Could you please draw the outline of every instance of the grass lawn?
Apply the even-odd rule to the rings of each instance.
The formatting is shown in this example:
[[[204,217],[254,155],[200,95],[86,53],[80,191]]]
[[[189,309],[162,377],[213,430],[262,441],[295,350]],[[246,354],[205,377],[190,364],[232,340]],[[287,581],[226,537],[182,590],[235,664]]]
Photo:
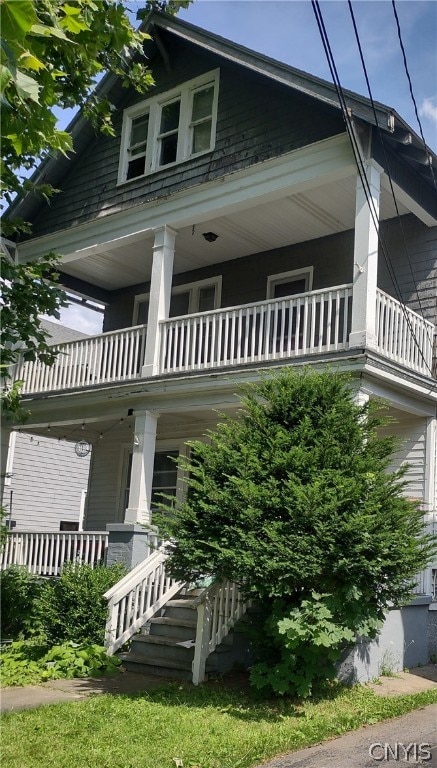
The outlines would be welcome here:
[[[355,728],[402,714],[437,701],[437,689],[418,694],[398,697],[380,697],[362,687],[348,689],[336,687],[327,698],[309,703],[296,704],[286,700],[261,702],[245,689],[227,688],[221,681],[194,689],[172,684],[139,696],[99,695],[84,701],[42,707],[38,709],[6,714],[2,719],[2,768],[176,768],[178,757],[185,768],[248,768],[274,755],[313,744]]]

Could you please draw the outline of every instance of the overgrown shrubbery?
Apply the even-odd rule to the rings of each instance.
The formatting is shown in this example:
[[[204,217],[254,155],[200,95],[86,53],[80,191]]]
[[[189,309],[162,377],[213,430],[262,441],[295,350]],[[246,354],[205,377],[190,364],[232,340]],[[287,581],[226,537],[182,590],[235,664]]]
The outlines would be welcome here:
[[[107,607],[103,594],[125,574],[126,570],[122,564],[92,569],[89,565],[69,563],[64,566],[61,576],[57,579],[45,580],[29,574],[25,568],[12,566],[0,574],[2,597],[1,626],[2,638],[13,637],[16,641],[1,650],[0,659],[2,685],[23,685],[43,682],[50,679],[90,676],[114,671],[119,664],[116,658],[108,656],[103,644]]]
[[[85,564],[66,563],[58,579],[42,579],[28,573],[24,567],[12,566],[0,574],[0,583],[2,595],[1,634],[3,638],[24,639],[37,636],[45,638],[48,644],[52,644],[69,641],[76,643],[103,644],[107,607],[103,594],[126,574],[126,569],[122,564],[93,568]]]
[[[1,682],[3,686],[15,686],[35,684],[53,679],[68,678],[78,678],[111,673],[116,671],[121,662],[115,657],[109,657],[105,648],[94,644],[79,644],[70,642],[50,648],[41,641],[21,641],[13,643],[1,651],[0,658]]]
[[[36,608],[44,634],[50,644],[72,641],[76,643],[88,643],[102,645],[107,612],[107,604],[102,595],[126,574],[126,568],[121,564],[92,568],[88,565],[69,563],[64,566],[60,577],[47,582],[45,587],[39,595]]]
[[[428,562],[433,546],[424,532],[422,513],[405,495],[404,470],[393,473],[387,471],[397,442],[393,437],[380,437],[380,429],[386,422],[377,403],[358,405],[352,401],[349,378],[334,372],[295,372],[290,369],[269,377],[245,391],[240,418],[224,420],[210,436],[210,442],[191,442],[191,458],[182,462],[188,472],[188,496],[163,523],[177,543],[169,563],[173,576],[193,582],[207,574],[240,582],[246,594],[261,602],[264,619],[258,621],[259,663],[252,669],[252,681],[258,688],[308,696],[319,681],[331,675],[344,647],[360,634],[374,636],[388,606],[408,599],[413,578]]]
[[[37,600],[45,585],[43,580],[28,573],[27,568],[18,566],[11,566],[0,573],[1,607],[0,622],[0,631],[2,639],[9,638],[28,637],[41,634],[41,622],[36,607]]]

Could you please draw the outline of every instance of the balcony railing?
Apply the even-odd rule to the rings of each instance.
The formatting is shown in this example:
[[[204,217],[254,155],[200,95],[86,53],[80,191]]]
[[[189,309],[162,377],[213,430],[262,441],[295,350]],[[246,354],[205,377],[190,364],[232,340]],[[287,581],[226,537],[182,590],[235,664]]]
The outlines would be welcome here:
[[[288,297],[167,319],[159,324],[159,374],[191,372],[301,357],[347,350],[352,316],[352,285],[344,285]],[[32,362],[20,358],[13,377],[24,381],[23,394],[51,392],[140,379],[144,362],[147,326],[143,325],[63,344],[58,347],[59,353],[53,366],[49,367],[37,360]],[[433,365],[433,325],[377,288],[376,302],[377,348],[381,354],[411,370],[430,376]]]
[[[433,324],[382,291],[377,288],[377,310],[376,314],[377,340],[379,351],[385,356],[419,373],[430,376],[433,371],[433,352],[434,330]]]
[[[352,285],[343,286],[247,305],[174,318],[161,323],[160,369],[162,373],[194,371],[288,358],[318,353],[332,352],[347,349],[352,303]]]
[[[24,380],[23,394],[39,392],[56,391],[73,388],[82,388],[87,386],[134,379],[139,377],[144,360],[145,341],[147,326],[142,325],[62,344],[56,347],[59,352],[54,364],[50,367],[37,360],[33,361],[26,361],[22,358],[18,364],[15,374],[15,379]]]
[[[0,569],[3,570],[12,565],[25,566],[30,573],[43,576],[58,576],[66,562],[82,563],[89,564],[92,568],[105,563],[108,538],[108,533],[104,531],[92,532],[59,532],[15,531],[7,534],[0,560]]]

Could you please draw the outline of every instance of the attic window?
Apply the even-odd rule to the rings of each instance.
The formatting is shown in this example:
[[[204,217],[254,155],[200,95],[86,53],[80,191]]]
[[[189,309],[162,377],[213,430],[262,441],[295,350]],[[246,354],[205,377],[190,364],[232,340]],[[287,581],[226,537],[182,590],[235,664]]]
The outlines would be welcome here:
[[[219,70],[215,70],[190,81],[171,91],[154,97],[124,110],[118,183],[122,183],[157,171],[211,151],[214,147],[217,113]]]

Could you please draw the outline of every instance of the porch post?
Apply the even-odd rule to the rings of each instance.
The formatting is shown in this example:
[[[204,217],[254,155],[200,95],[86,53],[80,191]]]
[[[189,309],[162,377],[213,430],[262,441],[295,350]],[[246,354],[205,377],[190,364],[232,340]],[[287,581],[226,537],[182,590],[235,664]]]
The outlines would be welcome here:
[[[372,211],[370,210],[366,195],[360,178],[357,179],[356,196],[353,285],[351,332],[349,338],[349,346],[362,348],[377,347],[376,310],[376,299],[378,256],[379,203],[380,197],[380,177],[383,170],[374,160],[368,160],[366,164],[366,173],[372,201]]]
[[[145,411],[135,417],[135,423],[134,440],[128,506],[125,513],[125,523],[151,524],[151,501],[156,438],[158,414],[149,411]]]
[[[159,322],[169,317],[169,312],[173,269],[174,251],[176,232],[166,225],[155,230],[149,304],[148,322],[144,365],[142,369],[142,377],[149,377],[159,373],[159,351],[160,347]]]
[[[12,470],[12,462],[15,445],[16,433],[5,422],[4,418],[0,429],[1,435],[1,449],[0,460],[1,464],[0,473],[0,502],[3,498],[5,486],[10,485],[10,480],[7,476]]]

